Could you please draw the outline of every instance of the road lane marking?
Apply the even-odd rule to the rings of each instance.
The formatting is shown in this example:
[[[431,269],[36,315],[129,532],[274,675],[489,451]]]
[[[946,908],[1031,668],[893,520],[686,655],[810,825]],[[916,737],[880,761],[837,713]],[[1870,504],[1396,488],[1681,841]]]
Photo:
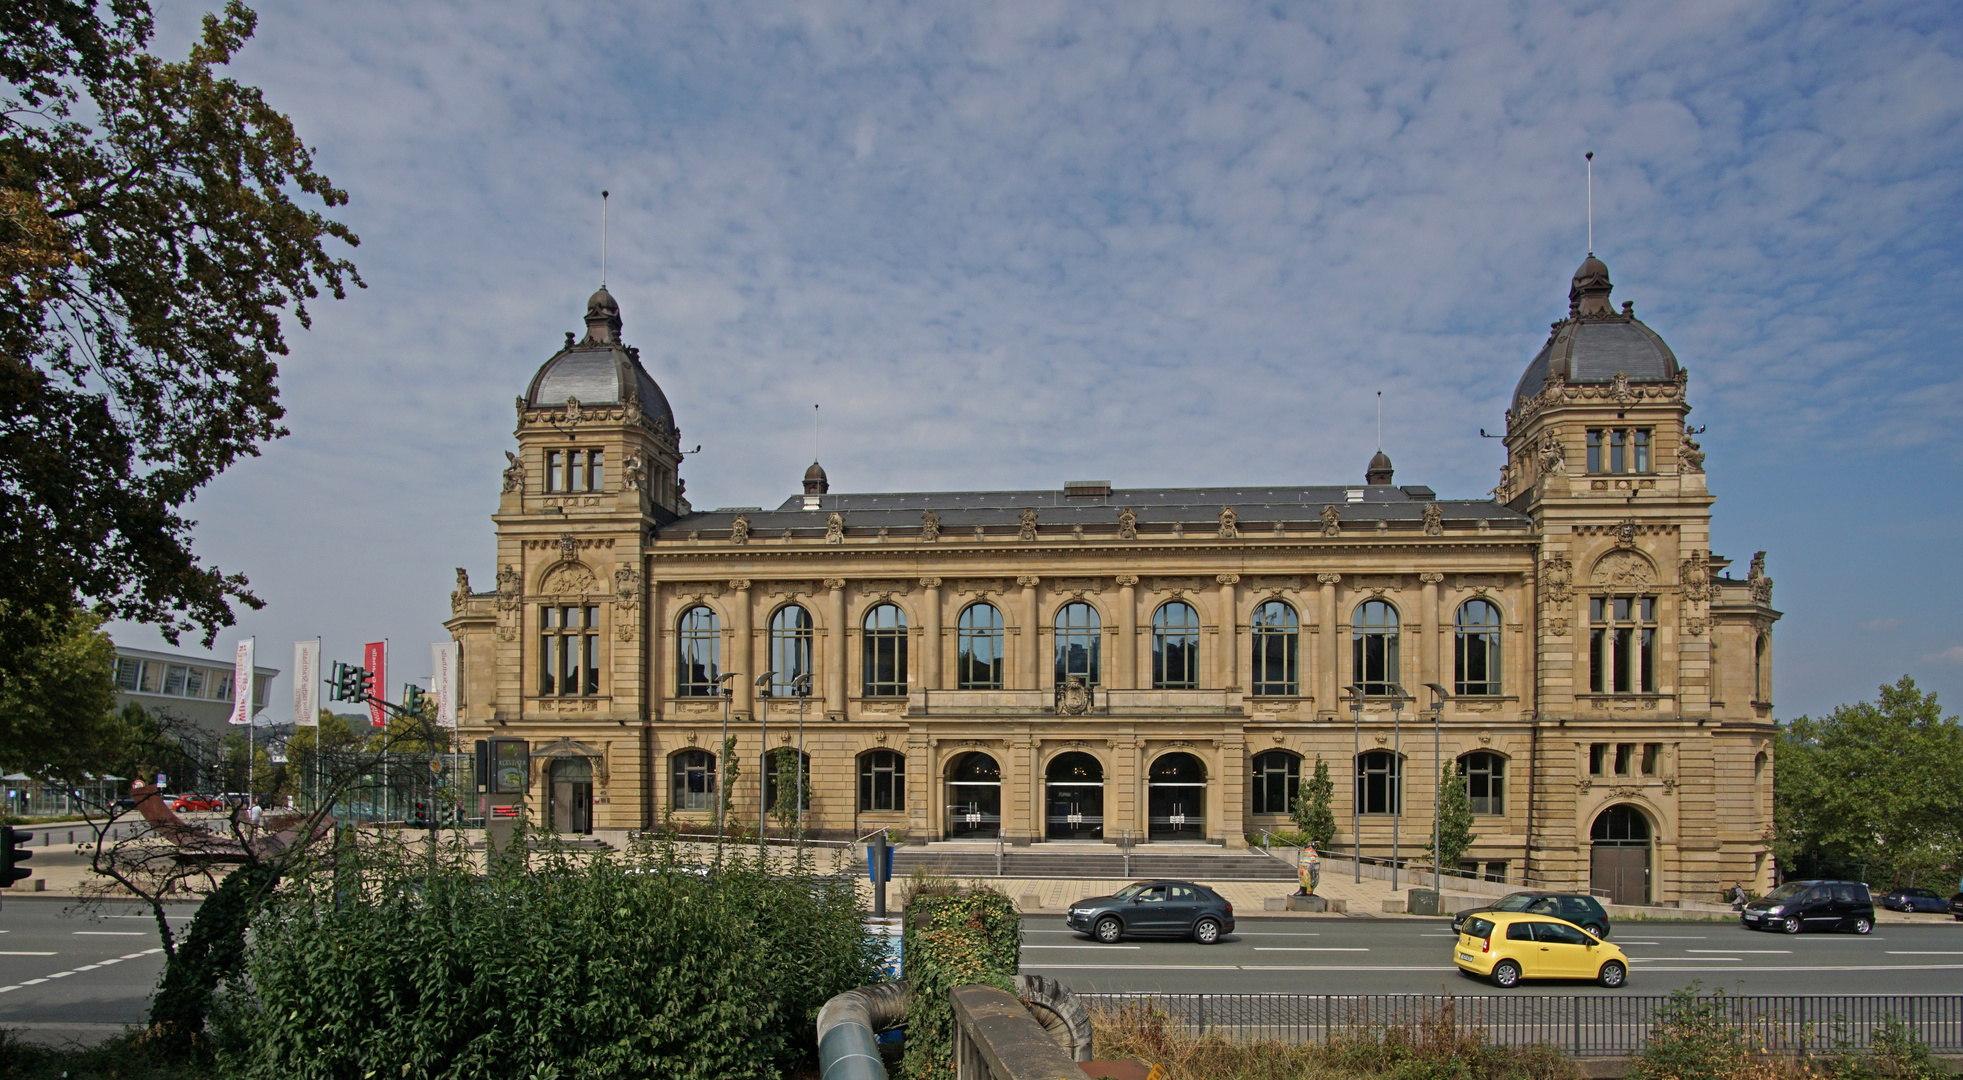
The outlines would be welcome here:
[[[1658,935],[1651,935],[1660,940],[1708,940],[1708,936],[1680,936]]]
[[[1021,947],[1025,949],[1116,949],[1137,950],[1142,946],[1132,945],[1128,946],[1122,945],[1087,944],[1083,945],[1026,945]]]
[[[1254,947],[1253,951],[1320,952],[1370,952],[1370,948],[1364,947]]]
[[[52,951],[0,951],[0,956],[53,956],[58,954]]]
[[[143,932],[99,931],[76,931],[72,932],[77,936],[144,936]]]
[[[1289,937],[1322,936],[1317,932],[1265,932],[1245,931],[1240,933],[1236,936],[1285,936]]]
[[[30,986],[42,984],[53,980],[127,960],[162,952],[162,948],[158,947],[87,965],[66,971],[54,973],[38,979],[27,980],[17,984],[0,987],[0,994]],[[56,955],[51,952],[31,955]]]
[[[1688,948],[1683,951],[1690,953],[1720,953],[1727,954],[1734,953],[1754,955],[1791,955],[1793,950],[1748,950],[1726,949],[1700,949]]]
[[[1024,965],[1024,970],[1061,970],[1139,972],[1166,971],[1335,972],[1365,973],[1370,972],[1448,972],[1461,970],[1454,966],[1419,967],[1412,966],[1270,965],[1082,965],[1045,963],[1038,965]],[[1963,964],[1903,965],[1788,966],[1756,966],[1735,968],[1730,970],[1759,973],[1870,971],[1894,972],[1915,971],[1963,971]],[[1662,973],[1694,973],[1709,970],[1702,968],[1650,967],[1646,971]],[[1664,963],[1682,958],[1656,958]]]
[[[1963,951],[1907,951],[1887,950],[1886,955],[1934,956],[1963,956]]]
[[[1743,962],[1743,957],[1711,956],[1703,957],[1667,957],[1629,958],[1631,963],[1675,962]]]

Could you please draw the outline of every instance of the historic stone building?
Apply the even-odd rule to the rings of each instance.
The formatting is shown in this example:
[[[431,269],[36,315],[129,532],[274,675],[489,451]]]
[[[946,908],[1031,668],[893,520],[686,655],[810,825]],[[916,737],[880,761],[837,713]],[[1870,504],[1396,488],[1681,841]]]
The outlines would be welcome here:
[[[475,593],[460,569],[450,629],[463,648],[463,734],[529,740],[532,806],[562,831],[711,819],[725,706],[735,740],[734,814],[756,821],[763,751],[808,753],[808,828],[851,837],[888,825],[916,842],[944,839],[1198,841],[1237,846],[1258,829],[1287,826],[1286,809],[1320,757],[1336,780],[1337,847],[1388,858],[1395,829],[1404,855],[1422,860],[1443,762],[1471,792],[1479,838],[1462,863],[1506,881],[1606,889],[1622,900],[1710,897],[1731,881],[1767,882],[1771,788],[1771,583],[1757,557],[1742,578],[1709,546],[1711,503],[1680,364],[1660,336],[1611,299],[1607,268],[1591,254],[1573,277],[1569,309],[1527,368],[1506,415],[1506,462],[1488,499],[1439,499],[1429,487],[1394,484],[1390,460],[1379,452],[1360,484],[1119,490],[1098,482],[1063,482],[1057,490],[837,494],[814,462],[799,494],[777,507],[694,511],[683,494],[681,443],[670,404],[621,335],[619,308],[604,288],[588,301],[586,333],[543,364],[517,403],[517,437],[497,515],[496,589]],[[1434,758],[1432,686],[1445,691]]]

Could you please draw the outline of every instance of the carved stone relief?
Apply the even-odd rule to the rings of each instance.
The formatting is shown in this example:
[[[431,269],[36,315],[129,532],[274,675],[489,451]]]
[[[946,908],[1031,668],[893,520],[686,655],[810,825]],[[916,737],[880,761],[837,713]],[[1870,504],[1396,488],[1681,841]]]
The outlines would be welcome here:
[[[1137,514],[1129,508],[1125,508],[1120,511],[1118,519],[1119,524],[1118,535],[1120,539],[1135,539],[1137,535]]]
[[[941,522],[940,516],[932,508],[923,512],[921,532],[921,541],[930,543],[935,542],[939,539]]]
[[[1444,519],[1442,510],[1436,502],[1425,504],[1423,511],[1423,530],[1426,535],[1433,536],[1443,535],[1444,529]]]
[[[1680,579],[1686,599],[1697,601],[1706,600],[1709,594],[1710,576],[1710,564],[1707,554],[1701,550],[1694,550],[1689,557],[1680,562]]]
[[[842,544],[844,537],[844,520],[838,512],[832,512],[827,519],[827,527],[825,539],[826,544]]]
[[[731,527],[730,543],[737,545],[745,545],[749,542],[751,528],[749,520],[746,515],[738,514],[734,520]]]
[[[507,450],[508,467],[503,472],[503,484],[502,491],[523,493],[525,480],[525,469],[518,455]]]
[[[1558,605],[1570,601],[1572,586],[1572,564],[1565,553],[1550,553],[1542,562],[1540,587],[1550,601]]]
[[[1232,507],[1223,507],[1219,514],[1219,523],[1217,538],[1222,539],[1236,539],[1240,538],[1237,513]]]
[[[1322,533],[1325,537],[1334,537],[1340,535],[1341,530],[1340,521],[1340,512],[1337,506],[1330,504],[1323,507],[1320,513]]]
[[[1018,540],[1029,541],[1037,539],[1037,510],[1025,507],[1019,514],[1020,526],[1018,536]]]
[[[1615,550],[1604,555],[1596,562],[1591,579],[1594,585],[1615,588],[1643,588],[1656,584],[1655,570],[1647,558],[1632,550]]]

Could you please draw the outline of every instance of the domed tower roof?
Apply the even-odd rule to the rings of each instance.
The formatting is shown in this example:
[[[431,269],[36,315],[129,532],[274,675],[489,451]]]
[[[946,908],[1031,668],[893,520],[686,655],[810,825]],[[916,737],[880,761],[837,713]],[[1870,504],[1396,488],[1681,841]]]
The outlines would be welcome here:
[[[1366,485],[1392,485],[1394,472],[1391,460],[1385,452],[1379,449],[1370,460],[1366,470]]]
[[[618,304],[603,286],[588,299],[585,319],[588,334],[576,343],[569,332],[566,346],[542,366],[531,382],[525,398],[527,407],[546,407],[563,404],[570,398],[577,398],[583,406],[622,404],[636,406],[658,428],[674,431],[674,413],[664,393],[641,365],[637,351],[620,342],[621,319]]]
[[[803,483],[804,495],[820,495],[827,494],[829,487],[827,474],[820,464],[814,461],[804,474]]]
[[[1591,253],[1578,268],[1571,283],[1569,318],[1555,324],[1546,344],[1529,365],[1516,387],[1512,405],[1514,413],[1543,390],[1551,376],[1558,375],[1568,383],[1606,384],[1625,373],[1631,384],[1671,383],[1679,376],[1677,357],[1661,337],[1634,316],[1631,303],[1617,313],[1608,299],[1613,288],[1606,265]]]

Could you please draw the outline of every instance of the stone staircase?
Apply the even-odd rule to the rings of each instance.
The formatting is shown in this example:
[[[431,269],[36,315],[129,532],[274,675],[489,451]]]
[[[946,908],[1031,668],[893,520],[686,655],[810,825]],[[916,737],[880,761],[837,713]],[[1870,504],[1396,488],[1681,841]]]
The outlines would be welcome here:
[[[1111,846],[1092,846],[1004,848],[999,867],[993,846],[931,844],[919,847],[903,846],[894,850],[893,873],[896,880],[909,876],[916,867],[958,878],[1069,879],[1084,880],[1166,878],[1201,882],[1224,881],[1296,881],[1293,866],[1255,851],[1134,849],[1129,858]]]

